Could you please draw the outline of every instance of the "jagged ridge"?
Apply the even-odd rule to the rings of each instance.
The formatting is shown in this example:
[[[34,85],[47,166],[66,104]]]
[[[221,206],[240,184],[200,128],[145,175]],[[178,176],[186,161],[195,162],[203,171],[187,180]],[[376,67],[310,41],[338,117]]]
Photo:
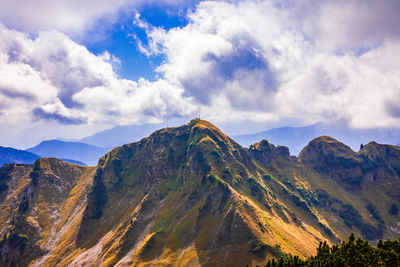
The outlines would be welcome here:
[[[358,153],[330,137],[322,137],[314,140],[303,150],[298,159],[290,155],[287,148],[273,145],[264,140],[244,149],[209,122],[194,119],[187,125],[159,130],[138,142],[115,148],[100,159],[97,167],[84,167],[66,163],[55,159],[41,159],[33,165],[7,165],[0,169],[0,182],[5,189],[0,193],[1,207],[4,216],[0,216],[1,234],[5,237],[0,244],[2,260],[9,265],[13,263],[50,266],[80,265],[123,266],[169,265],[242,266],[246,264],[263,264],[269,259],[286,253],[305,257],[313,254],[321,239],[336,244],[351,231],[356,231],[372,240],[382,237],[397,238],[400,232],[397,228],[398,215],[390,208],[399,203],[398,186],[399,147],[369,143]],[[362,175],[362,183],[348,183],[353,174]],[[18,223],[12,221],[18,215]]]

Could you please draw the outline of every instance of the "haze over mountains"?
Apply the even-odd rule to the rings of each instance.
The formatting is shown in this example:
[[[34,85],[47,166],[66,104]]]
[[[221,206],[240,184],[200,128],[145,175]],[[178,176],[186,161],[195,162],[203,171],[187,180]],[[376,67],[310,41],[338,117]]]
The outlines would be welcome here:
[[[266,139],[272,143],[287,146],[292,155],[298,155],[302,148],[314,138],[324,135],[331,136],[350,146],[354,150],[358,151],[361,144],[365,144],[371,141],[375,141],[379,143],[388,144],[397,144],[400,140],[400,130],[395,128],[384,128],[356,129],[349,127],[344,124],[337,125],[322,123],[317,123],[312,125],[300,127],[279,127],[255,133],[231,136],[232,138],[243,146],[247,147],[260,140]],[[80,142],[102,147],[113,147],[140,140],[159,128],[166,127],[172,127],[175,123],[161,123],[159,124],[129,125],[125,126],[118,126],[78,140]]]
[[[208,121],[194,120],[179,127],[161,129],[140,141],[114,148],[99,160],[97,167],[83,167],[52,159],[41,158],[32,165],[5,165],[0,170],[0,235],[5,237],[0,241],[1,261],[8,265],[54,266],[62,265],[143,266],[153,265],[204,266],[238,266],[262,264],[271,258],[286,254],[298,255],[303,258],[312,255],[321,239],[335,245],[353,232],[375,243],[381,238],[400,238],[398,205],[400,201],[400,148],[392,145],[381,145],[375,142],[368,143],[358,152],[331,137],[323,136],[314,139],[300,152],[299,157],[291,156],[287,147],[274,145],[265,140],[256,143],[247,148],[242,147]]]
[[[68,142],[57,140],[51,140],[47,141],[42,141],[41,143],[34,147],[27,149],[27,151],[38,154],[43,157],[54,157],[62,159],[65,158],[82,162],[89,166],[93,166],[97,164],[98,158],[104,155],[109,149],[109,148],[98,147],[83,143],[75,142]]]
[[[248,146],[262,139],[266,139],[272,143],[283,145],[289,147],[291,154],[296,155],[300,152],[303,147],[314,138],[319,136],[326,135],[331,136],[350,146],[353,150],[358,151],[361,145],[373,141],[384,144],[397,144],[400,140],[400,130],[395,128],[384,128],[362,129],[354,129],[347,126],[345,124],[337,125],[321,123],[318,123],[313,125],[302,127],[284,127],[276,128],[253,134],[233,136],[233,138],[243,146]]]
[[[88,144],[95,146],[108,147],[114,147],[132,142],[137,141],[149,135],[156,130],[167,126],[164,124],[144,124],[142,125],[136,125],[116,126],[112,128],[107,130],[101,131],[92,135],[78,140],[80,142]]]
[[[397,144],[400,139],[400,130],[393,128],[382,129],[378,128],[370,129],[353,129],[343,124],[339,125],[334,125],[322,123],[318,123],[313,125],[301,127],[281,127],[251,134],[233,136],[233,139],[243,146],[247,147],[260,140],[265,139],[272,143],[287,146],[291,154],[296,156],[307,143],[316,137],[324,135],[331,136],[350,146],[353,150],[358,151],[361,144],[365,144],[371,141],[386,144]],[[55,157],[63,159],[69,162],[73,162],[91,166],[96,165],[99,157],[112,148],[118,146],[139,140],[149,135],[154,131],[163,127],[169,127],[180,124],[178,121],[164,123],[136,125],[117,126],[112,128],[75,141],[55,140],[43,141],[36,146],[26,150],[44,157]],[[21,163],[18,161],[14,161],[3,154],[4,163]],[[29,161],[22,161],[22,163],[31,163],[35,160]],[[0,157],[2,153],[0,150]]]
[[[0,168],[3,164],[7,163],[11,163],[20,164],[24,163],[25,164],[31,164],[36,160],[40,158],[40,156],[30,152],[7,147],[1,147],[0,145]]]

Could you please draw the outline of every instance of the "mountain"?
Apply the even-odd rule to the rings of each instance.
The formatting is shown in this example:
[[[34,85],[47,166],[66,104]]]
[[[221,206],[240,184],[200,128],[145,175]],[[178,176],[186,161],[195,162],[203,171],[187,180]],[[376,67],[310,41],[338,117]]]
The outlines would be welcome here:
[[[354,150],[359,150],[361,144],[365,144],[371,141],[375,141],[381,143],[396,144],[400,139],[400,130],[395,128],[391,129],[376,128],[370,129],[354,129],[347,126],[345,124],[333,125],[322,123],[319,123],[308,126],[302,127],[286,127],[276,128],[254,134],[233,136],[233,138],[243,146],[248,146],[262,139],[266,139],[273,143],[284,145],[288,147],[293,155],[297,155],[308,142],[314,138],[325,135],[331,136],[349,145]]]
[[[116,126],[110,129],[104,130],[87,137],[77,140],[79,142],[85,143],[96,146],[103,147],[114,147],[133,142],[137,141],[149,135],[153,132],[161,128],[181,125],[184,121],[183,118],[160,123],[136,125],[132,125]]]
[[[6,147],[1,147],[0,145],[0,166],[7,163],[13,163],[20,164],[22,163],[27,164],[31,164],[41,156],[39,156],[33,153],[22,150]]]
[[[248,146],[263,139],[266,139],[273,143],[287,146],[293,155],[297,155],[306,144],[315,137],[326,135],[332,136],[341,141],[349,145],[354,150],[358,150],[361,143],[365,144],[371,141],[375,141],[382,143],[394,144],[400,140],[400,130],[395,128],[391,129],[376,128],[370,129],[355,129],[348,127],[344,122],[338,125],[334,125],[325,123],[317,123],[312,125],[301,127],[285,127],[275,128],[253,134],[237,135],[232,137],[243,146]],[[178,125],[182,121],[169,122],[153,124],[133,125],[117,126],[107,130],[102,131],[76,141],[100,147],[113,147],[137,141],[149,135],[154,131],[160,128],[173,125]]]
[[[66,161],[78,161],[90,166],[96,165],[99,157],[103,156],[109,149],[101,147],[92,146],[84,143],[74,142],[69,142],[57,140],[51,140],[47,141],[43,141],[38,145],[34,147],[27,149],[27,151],[38,154],[43,157],[50,157],[63,158],[68,160]]]
[[[12,164],[4,165],[0,170],[0,200],[2,211],[0,215],[0,233],[4,237],[0,243],[1,266],[27,266],[34,259],[46,254],[50,247],[56,253],[65,252],[65,250],[54,248],[54,242],[58,241],[57,246],[67,247],[71,239],[67,237],[77,227],[76,222],[85,208],[86,196],[86,190],[90,189],[93,178],[95,167],[84,167],[75,165],[53,158],[43,158],[38,160],[32,165],[16,165]],[[65,239],[61,241],[67,245],[60,244],[60,235]],[[64,253],[58,256],[63,257]]]
[[[146,124],[142,125],[134,125],[120,126],[116,126],[110,129],[99,132],[87,137],[80,139],[79,142],[85,143],[96,146],[114,147],[142,139],[144,137],[149,135],[157,129],[161,128],[161,124]]]
[[[71,265],[134,266],[166,265],[181,266],[228,266],[263,265],[270,259],[289,254],[304,258],[314,254],[320,241],[327,240],[327,244],[337,244],[346,239],[351,231],[375,244],[381,238],[400,238],[398,205],[400,198],[400,147],[369,142],[358,152],[328,136],[319,137],[311,141],[301,152],[299,157],[291,156],[287,147],[273,145],[264,139],[245,149],[209,122],[193,119],[189,124],[178,127],[161,129],[140,141],[114,148],[99,160],[97,167],[82,167],[51,158],[38,159],[33,165],[5,165],[0,170],[0,237],[0,257],[4,265],[59,266]]]

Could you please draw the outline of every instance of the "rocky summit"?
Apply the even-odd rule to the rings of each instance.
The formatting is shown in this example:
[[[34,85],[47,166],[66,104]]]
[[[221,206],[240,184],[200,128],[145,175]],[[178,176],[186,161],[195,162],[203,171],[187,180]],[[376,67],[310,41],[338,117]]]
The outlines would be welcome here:
[[[265,139],[245,149],[209,122],[196,119],[181,127],[161,129],[138,142],[116,147],[100,159],[96,167],[77,166],[54,158],[37,159],[33,165],[15,164],[4,165],[0,170],[0,266],[239,266],[265,264],[268,260],[285,255],[296,255],[302,258],[314,255],[320,241],[326,240],[328,244],[338,244],[352,232],[367,239],[373,244],[381,238],[400,238],[400,216],[398,212],[400,197],[400,147],[370,142],[357,153],[333,138],[325,136],[312,140],[297,157],[290,155],[288,148],[271,144]]]

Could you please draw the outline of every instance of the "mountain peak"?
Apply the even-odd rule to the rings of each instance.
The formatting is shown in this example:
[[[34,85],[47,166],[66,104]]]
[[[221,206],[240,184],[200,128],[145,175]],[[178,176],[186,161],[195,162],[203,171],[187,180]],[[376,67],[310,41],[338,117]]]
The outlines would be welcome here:
[[[267,163],[279,157],[288,159],[290,156],[289,150],[287,147],[283,146],[276,146],[268,142],[267,140],[263,139],[263,140],[254,144],[250,146],[249,150],[252,156],[259,161],[263,163]]]
[[[356,156],[356,152],[355,152],[348,146],[344,144],[332,137],[328,136],[322,136],[315,138],[309,142],[307,146],[303,148],[303,149],[299,154],[299,160],[307,160],[306,158],[314,159],[318,157],[318,155],[322,153],[325,154],[339,154],[345,157],[352,157]]]
[[[400,147],[393,145],[383,144],[379,144],[374,141],[372,141],[365,145],[359,152],[360,155],[371,159],[376,160],[384,158],[388,161],[392,161],[393,160],[398,161],[400,158]]]
[[[216,131],[221,134],[222,134],[227,137],[219,128],[210,122],[205,120],[195,119],[194,119],[190,121],[188,125],[189,126],[193,128],[207,129],[211,130]]]
[[[341,145],[341,142],[340,142],[334,138],[330,136],[324,135],[325,136],[321,136],[317,137],[310,141],[310,143],[314,143],[313,144],[322,142],[327,143],[340,143]]]

